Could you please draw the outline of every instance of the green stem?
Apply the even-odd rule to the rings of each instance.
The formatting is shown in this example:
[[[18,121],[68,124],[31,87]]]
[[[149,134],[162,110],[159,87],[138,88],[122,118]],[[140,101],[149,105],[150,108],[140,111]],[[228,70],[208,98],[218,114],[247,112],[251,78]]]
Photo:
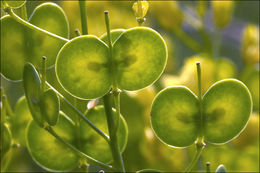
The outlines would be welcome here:
[[[206,162],[206,173],[210,173],[210,162]]]
[[[10,105],[6,95],[5,94],[3,87],[1,87],[1,97],[2,99],[4,95],[5,98],[1,101],[5,102],[2,104],[6,104],[5,105],[6,108],[5,108],[8,115],[12,117],[14,117],[14,113]]]
[[[112,101],[110,97],[110,94],[108,93],[103,97],[104,101],[104,105],[107,118],[108,130],[109,130],[110,142],[110,147],[111,149],[114,162],[113,163],[114,167],[118,169],[118,171],[122,172],[126,172],[125,171],[124,165],[122,157],[118,143],[117,134],[115,128],[115,122],[112,110]]]
[[[201,79],[201,69],[200,62],[197,62],[196,65],[197,65],[197,69],[198,83],[198,95],[199,107],[200,123],[199,133],[199,137],[202,137],[203,135],[203,123],[202,108],[202,94]]]
[[[114,76],[116,76],[115,72],[115,68],[114,61],[112,53],[112,42],[111,38],[110,27],[109,16],[108,11],[106,11],[104,12],[105,16],[105,20],[107,32],[108,43],[109,51],[110,61],[109,61],[111,69],[111,75],[113,79],[112,78],[113,83],[112,81],[112,86],[115,88],[117,88],[117,85],[116,80]]]
[[[203,149],[204,149],[205,143],[204,145],[203,140],[201,141],[199,138],[196,142],[196,153],[194,157],[189,165],[185,170],[184,172],[187,173],[191,172],[191,170],[192,170],[194,166],[197,162],[201,154]],[[201,142],[199,142],[200,140]]]
[[[213,44],[214,42],[213,56],[214,58],[218,58],[220,54],[220,50],[221,46],[222,37],[220,28],[216,28],[213,36],[214,37],[214,41]]]
[[[87,22],[86,9],[86,1],[84,0],[78,0],[80,9],[81,20],[82,32],[83,35],[88,35],[88,26]]]
[[[202,48],[201,47],[199,44],[186,34],[186,33],[179,29],[174,29],[173,31],[176,36],[184,43],[190,48],[194,51],[196,52],[200,52]]]
[[[113,98],[115,106],[117,117],[116,115],[115,126],[115,131],[117,132],[119,126],[120,120],[120,92],[122,92],[118,89],[117,89],[113,91],[112,89]]]
[[[45,129],[46,130],[53,136],[58,140],[70,148],[78,154],[79,154],[79,156],[86,158],[88,162],[101,167],[111,171],[115,171],[114,170],[111,166],[98,161],[82,152],[66,141],[62,138],[49,126],[45,127]]]
[[[53,38],[58,39],[64,42],[68,42],[69,40],[67,39],[52,33],[38,27],[24,20],[15,14],[11,8],[10,7],[6,7],[8,8],[5,8],[5,10],[14,20],[23,25],[33,30],[38,31],[42,33],[46,34],[52,37]]]
[[[1,127],[2,125],[2,124],[6,122],[6,95],[3,95],[2,98],[1,102],[2,101],[1,118]]]
[[[41,88],[42,86],[41,90],[42,88],[42,94],[45,90],[45,87],[46,83],[45,85],[46,79],[46,61],[47,59],[44,55],[42,58],[42,76],[41,83],[42,81],[41,85],[42,84]]]
[[[86,118],[82,112],[81,112],[76,108],[61,94],[53,87],[46,81],[46,84],[61,97],[68,105],[69,106],[76,112],[78,116],[84,120],[89,126],[101,136],[109,143],[110,139],[105,133],[98,128],[88,119],[87,120],[87,116]]]

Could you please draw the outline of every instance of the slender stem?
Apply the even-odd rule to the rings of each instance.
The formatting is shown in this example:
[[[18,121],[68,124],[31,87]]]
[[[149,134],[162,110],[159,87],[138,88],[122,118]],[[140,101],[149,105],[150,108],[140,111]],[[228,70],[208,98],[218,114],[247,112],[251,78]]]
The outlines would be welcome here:
[[[215,30],[213,37],[214,37],[214,41],[213,44],[214,42],[213,56],[214,58],[218,58],[220,54],[220,50],[221,46],[222,36],[220,28],[217,27]]]
[[[82,32],[83,35],[88,35],[88,26],[87,22],[86,9],[86,1],[84,0],[78,0],[80,9],[81,20]]]
[[[199,130],[199,137],[202,137],[203,135],[203,124],[202,109],[202,94],[201,79],[201,69],[200,62],[197,62],[196,65],[197,65],[197,69],[198,83],[198,92],[199,108],[200,121]]]
[[[8,8],[5,8],[5,10],[14,20],[27,27],[33,30],[41,32],[50,36],[56,39],[58,39],[64,42],[68,42],[69,40],[67,39],[52,33],[38,27],[24,20],[15,14],[11,8],[10,7],[6,7]]]
[[[197,162],[201,154],[204,147],[204,143],[203,145],[198,144],[198,141],[196,144],[196,153],[194,157],[189,165],[185,170],[184,172],[187,173],[191,172],[192,169]]]
[[[66,141],[62,138],[49,126],[48,126],[44,128],[46,129],[44,130],[46,130],[53,136],[58,140],[70,148],[78,154],[83,157],[87,159],[88,162],[101,167],[109,170],[112,171],[114,170],[111,166],[98,161],[82,152]]]
[[[200,52],[202,48],[201,47],[199,44],[186,34],[186,33],[179,29],[174,29],[173,31],[178,38],[190,48],[194,51],[196,52]]]
[[[206,173],[210,173],[210,162],[206,162]]]
[[[61,97],[68,105],[69,106],[76,112],[78,116],[84,120],[89,126],[101,136],[109,143],[110,139],[105,133],[98,128],[88,119],[87,120],[87,116],[86,118],[82,112],[81,112],[76,108],[61,94],[53,87],[46,81],[46,84]]]
[[[120,118],[120,92],[122,92],[118,89],[114,91],[112,91],[113,97],[114,102],[117,116],[116,115],[115,126],[115,131],[117,132],[119,126]]]
[[[2,104],[5,104],[5,108],[8,115],[12,117],[14,117],[14,113],[10,105],[6,95],[5,94],[4,89],[3,91],[3,87],[1,87],[1,98],[3,98],[3,101],[2,99]],[[2,97],[6,97],[4,98]]]
[[[46,79],[46,61],[47,59],[44,55],[42,58],[42,79],[41,80],[42,84],[41,82],[42,86],[42,94],[44,92],[45,88],[46,83],[45,85]]]
[[[109,93],[103,97],[104,101],[104,105],[107,118],[107,122],[108,126],[109,134],[111,140],[110,141],[110,147],[111,149],[114,162],[113,163],[114,167],[118,169],[118,171],[122,172],[126,172],[125,171],[124,165],[122,157],[118,143],[117,134],[115,130],[115,122],[112,110],[112,101],[110,97],[110,93]]]
[[[2,101],[1,118],[1,126],[6,120],[6,95],[3,95],[2,98],[1,102]]]
[[[117,88],[117,84],[115,78],[116,74],[115,73],[115,68],[114,61],[112,53],[112,43],[110,31],[110,27],[109,16],[108,11],[106,11],[104,12],[105,16],[105,20],[107,32],[108,43],[109,51],[110,61],[109,61],[111,69],[111,74],[113,82],[112,81],[112,86],[115,88]]]

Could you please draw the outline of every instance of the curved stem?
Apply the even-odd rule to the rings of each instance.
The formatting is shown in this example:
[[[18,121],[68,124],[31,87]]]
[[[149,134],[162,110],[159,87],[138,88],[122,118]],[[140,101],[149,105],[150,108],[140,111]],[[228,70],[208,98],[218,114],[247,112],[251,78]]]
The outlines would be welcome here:
[[[185,170],[184,172],[187,173],[191,172],[192,169],[197,162],[201,154],[204,147],[204,145],[199,145],[201,144],[196,143],[196,153],[194,157],[189,165]]]
[[[118,144],[117,134],[115,130],[115,122],[112,110],[112,101],[110,97],[110,95],[109,93],[103,97],[104,101],[104,105],[107,118],[107,122],[108,126],[109,134],[111,140],[110,141],[110,146],[114,162],[113,163],[115,168],[116,168],[121,172],[125,172],[125,170],[124,165],[122,157],[120,150],[120,148]]]
[[[110,139],[107,135],[93,124],[90,120],[86,118],[82,112],[81,112],[76,108],[61,94],[53,87],[46,81],[46,84],[61,97],[68,105],[69,106],[76,112],[78,116],[84,120],[89,126],[101,136],[109,143]]]
[[[70,148],[78,154],[83,157],[87,159],[88,162],[101,167],[111,171],[115,170],[111,167],[111,166],[98,161],[82,152],[69,143],[63,139],[49,126],[48,126],[44,128],[46,129],[44,130],[46,130],[53,136],[58,140]]]
[[[81,20],[82,32],[83,35],[88,35],[88,26],[87,22],[86,9],[86,1],[84,0],[78,0],[80,9]]]
[[[52,33],[38,27],[24,20],[15,14],[11,8],[10,7],[6,7],[8,8],[5,8],[5,10],[14,20],[23,25],[33,30],[38,31],[47,35],[51,36],[53,38],[58,39],[64,42],[68,42],[69,40],[67,39]]]

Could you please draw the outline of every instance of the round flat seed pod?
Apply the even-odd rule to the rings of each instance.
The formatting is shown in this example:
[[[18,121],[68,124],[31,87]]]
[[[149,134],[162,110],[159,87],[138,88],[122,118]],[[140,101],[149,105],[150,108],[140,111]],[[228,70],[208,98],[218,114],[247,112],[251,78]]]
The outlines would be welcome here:
[[[195,142],[196,138],[197,138],[199,121],[200,121],[199,112],[198,100],[196,96],[187,88],[183,86],[176,87],[170,87],[163,90],[157,95],[153,102],[151,112],[151,121],[152,127],[155,133],[160,140],[168,145],[175,147],[185,147],[190,145]]]
[[[162,73],[165,67],[167,58],[167,50],[165,41],[163,39],[157,32],[150,28],[142,27],[137,27],[125,31],[118,39],[114,44],[113,49],[113,56],[116,66],[114,77],[120,89],[131,90],[137,90],[146,87],[156,81]]]
[[[16,104],[14,115],[15,117],[12,118],[11,127],[12,132],[14,140],[23,146],[26,146],[26,142],[25,138],[26,134],[26,128],[28,124],[32,119],[32,118],[27,102],[26,98],[24,96],[20,98]]]
[[[7,78],[11,80],[21,80],[23,75],[23,71],[24,65],[27,60],[26,57],[27,57],[26,50],[26,44],[24,44],[26,40],[25,35],[26,30],[23,25],[20,24],[13,19],[9,15],[3,16],[0,21],[1,23],[1,73]]]
[[[40,106],[42,115],[50,126],[55,126],[57,123],[59,115],[60,105],[59,97],[57,95],[53,90],[49,89],[50,90],[45,91],[42,96],[40,102]]]
[[[12,138],[11,133],[7,125],[5,124],[1,124],[1,137],[0,146],[1,156],[2,158],[7,151],[8,153],[8,149],[9,150],[11,146],[11,142]]]
[[[80,124],[81,126],[81,148],[83,152],[92,157],[102,162],[108,163],[112,160],[113,160],[111,151],[109,146],[107,142],[83,121],[82,120]],[[105,110],[103,106],[97,106],[96,108],[90,109],[86,115],[87,118],[101,130],[108,135],[108,131],[107,124]],[[120,122],[119,124],[117,137],[121,152],[123,152],[125,148],[127,143],[128,131],[127,125],[123,117],[121,115],[120,117]],[[116,116],[116,113],[114,109],[113,111],[113,115]]]
[[[8,6],[15,8],[18,8],[24,5],[26,1],[27,0],[3,0],[4,2],[8,4]]]
[[[71,40],[63,46],[58,55],[56,65],[56,73],[60,83],[68,92],[76,97],[84,99],[91,99],[103,96],[109,91],[111,84],[109,65],[108,60],[109,54],[107,45],[97,37],[89,35],[85,36],[81,36]]]
[[[42,115],[41,114],[40,106],[41,84],[40,78],[38,73],[34,67],[31,63],[26,63],[24,67],[23,77],[23,81],[25,94],[28,104],[29,108],[33,118],[38,124],[38,125],[43,126],[44,120]]]
[[[71,149],[51,135],[49,132],[44,129],[39,127],[35,121],[31,121],[28,127],[27,132],[27,146],[30,153],[32,157],[39,165],[47,170],[52,171],[68,171],[76,168],[79,162],[79,158],[77,154]],[[56,126],[53,128],[56,133],[69,143],[73,144],[74,140],[75,133],[74,131],[74,127],[70,121],[63,115],[65,114],[60,114],[59,120]]]
[[[203,98],[203,105],[204,127],[204,132],[205,140],[212,143],[224,143],[229,141],[235,137],[243,130],[247,123],[252,109],[252,101],[250,93],[246,86],[241,82],[237,80],[233,79],[226,79],[215,83],[206,93]]]
[[[111,39],[112,43],[114,43],[125,30],[123,29],[115,29],[110,31]],[[107,33],[104,34],[99,38],[107,44],[108,44],[108,42]]]
[[[54,3],[44,3],[36,7],[31,16],[29,20],[32,24],[50,32],[65,38],[69,38],[69,27],[67,19],[63,10],[59,6]],[[58,53],[61,48],[66,42],[58,39],[53,38],[45,34],[41,33],[37,31],[30,31],[30,38],[29,43],[31,48],[30,53],[30,60],[35,66],[40,67],[42,62],[42,56],[47,56],[46,66],[48,67],[55,64],[56,58]]]

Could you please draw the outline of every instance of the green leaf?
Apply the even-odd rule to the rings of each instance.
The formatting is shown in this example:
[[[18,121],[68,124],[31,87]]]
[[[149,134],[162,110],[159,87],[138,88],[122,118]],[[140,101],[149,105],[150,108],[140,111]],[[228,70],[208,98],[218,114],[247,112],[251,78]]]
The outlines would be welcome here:
[[[231,140],[235,137],[243,130],[247,123],[252,109],[252,100],[249,91],[245,85],[241,82],[237,80],[233,79],[226,79],[215,83],[205,94],[203,98],[203,105],[204,127],[204,132],[205,140],[212,143],[223,143],[227,142]]]
[[[26,142],[25,138],[26,134],[26,128],[28,124],[32,119],[32,118],[27,102],[26,98],[24,96],[20,98],[16,104],[15,110],[14,113],[14,117],[12,117],[11,128],[14,140],[17,140],[15,141],[21,144],[19,145],[26,146]]]
[[[30,153],[32,157],[36,162],[38,164],[42,167],[50,171],[68,171],[73,169],[77,166],[79,162],[79,158],[77,154],[71,149],[51,135],[51,134],[42,128],[40,128],[34,120],[29,125],[27,131],[27,146]],[[53,127],[54,131],[65,140],[73,145],[75,138],[74,140],[75,133],[73,124],[66,118],[64,114],[61,113],[57,125]]]
[[[88,155],[102,162],[106,163],[112,160],[112,154],[109,146],[108,143],[83,121],[81,119],[81,137],[82,151],[86,153]],[[96,108],[90,109],[86,115],[87,118],[101,130],[108,135],[108,131],[107,124],[105,110],[103,106],[97,106]],[[120,121],[117,136],[118,134],[118,141],[120,148],[121,152],[123,152],[126,146],[127,142],[128,130],[127,125],[123,117],[121,115],[120,117]],[[114,109],[113,111],[113,115],[116,116],[116,113]]]
[[[216,173],[227,173],[226,169],[225,169],[224,165],[221,164],[221,166],[220,164],[216,170]]]
[[[111,39],[112,43],[114,43],[122,34],[125,30],[123,29],[115,29],[110,31]],[[107,33],[104,34],[99,38],[107,44],[108,44],[108,42]]]
[[[1,122],[1,139],[0,144],[1,158],[8,152],[11,146],[11,140],[12,138],[11,133],[7,125],[6,124],[2,124]]]
[[[103,96],[109,91],[111,84],[111,78],[110,71],[108,65],[108,48],[106,44],[98,38],[94,36],[89,35],[85,36],[81,36],[74,39],[65,44],[58,54],[56,65],[56,70],[57,76],[61,84],[69,93],[78,98],[91,99]]]
[[[55,126],[57,123],[59,115],[60,105],[59,97],[57,95],[53,90],[49,89],[50,90],[45,91],[42,96],[40,102],[40,106],[42,115],[48,123],[51,126]]]
[[[170,87],[163,90],[156,96],[153,102],[151,112],[151,121],[152,127],[155,133],[160,140],[165,143],[172,146],[177,147],[185,147],[190,145],[195,142],[198,132],[198,125],[197,121],[199,120],[199,113],[198,100],[196,96],[187,88],[183,86],[179,86],[177,87]]]
[[[0,23],[1,21],[1,73],[6,77],[9,79],[14,80],[19,80],[22,78],[24,65],[28,60],[27,59],[26,49],[27,51],[26,44],[25,45],[26,40],[25,35],[26,29],[24,26],[17,22],[8,15],[7,15],[3,17],[2,17]]]
[[[115,61],[116,70],[115,74],[116,81],[120,89],[131,90],[137,90],[146,87],[156,81],[162,73],[165,67],[167,58],[167,51],[166,44],[161,36],[157,32],[152,29],[143,27],[137,27],[125,31],[118,39],[113,46],[113,57]]]
[[[61,7],[54,3],[44,3],[35,8],[29,21],[34,25],[39,27],[50,32],[65,38],[69,38],[69,27],[66,15],[65,14]],[[30,53],[30,61],[37,67],[41,67],[42,59],[42,55],[47,57],[46,65],[48,67],[55,64],[56,57],[59,51],[64,44],[64,41],[58,40],[37,31],[30,31],[30,38],[29,43],[31,48]]]
[[[26,0],[3,0],[4,2],[8,4],[8,6],[15,8],[19,8],[25,4]]]
[[[32,64],[30,63],[26,63],[24,67],[23,78],[23,80],[25,95],[27,99],[29,108],[31,112],[33,119],[37,122],[39,126],[43,127],[44,123],[44,120],[41,114],[40,106],[41,88],[41,83],[38,72],[36,70]]]

